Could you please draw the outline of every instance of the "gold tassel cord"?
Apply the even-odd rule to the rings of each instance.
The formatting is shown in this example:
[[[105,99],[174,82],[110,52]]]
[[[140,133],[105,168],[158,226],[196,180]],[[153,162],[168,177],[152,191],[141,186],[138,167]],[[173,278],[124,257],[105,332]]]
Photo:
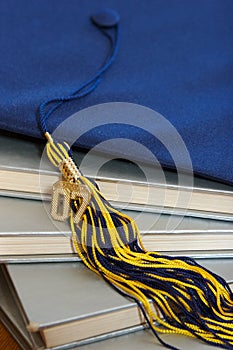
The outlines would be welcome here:
[[[62,214],[58,214],[58,219],[70,218],[73,242],[77,252],[87,267],[99,275],[108,283],[121,294],[132,298],[138,304],[150,327],[159,340],[168,348],[173,349],[177,348],[167,344],[158,336],[159,332],[164,334],[175,333],[198,338],[207,343],[226,349],[233,349],[233,295],[229,286],[224,279],[209,271],[187,256],[178,258],[164,255],[154,252],[146,251],[142,244],[139,231],[135,222],[128,216],[115,210],[100,192],[95,183],[81,175],[70,156],[68,145],[55,144],[48,134],[47,154],[50,160],[55,166],[59,167],[67,184],[62,186],[58,184],[59,191],[64,197],[63,210]]]

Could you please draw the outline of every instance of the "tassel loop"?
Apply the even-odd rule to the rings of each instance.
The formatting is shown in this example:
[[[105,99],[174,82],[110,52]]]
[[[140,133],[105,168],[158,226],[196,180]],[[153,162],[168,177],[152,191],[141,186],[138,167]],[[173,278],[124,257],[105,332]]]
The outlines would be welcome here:
[[[63,142],[63,144],[55,142],[52,137],[47,131],[45,134],[45,136],[48,141],[46,145],[46,149],[47,155],[50,161],[55,167],[59,167],[63,161],[70,158],[70,153],[71,151],[69,145],[65,142]]]

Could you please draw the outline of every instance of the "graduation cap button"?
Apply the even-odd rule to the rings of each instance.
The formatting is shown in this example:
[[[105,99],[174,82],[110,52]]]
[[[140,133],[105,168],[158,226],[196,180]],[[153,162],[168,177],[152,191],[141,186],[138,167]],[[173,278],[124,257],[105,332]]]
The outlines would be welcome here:
[[[104,9],[91,16],[91,18],[93,22],[96,26],[101,27],[109,28],[114,26],[117,25],[120,19],[120,18],[119,14],[115,11],[111,9]]]

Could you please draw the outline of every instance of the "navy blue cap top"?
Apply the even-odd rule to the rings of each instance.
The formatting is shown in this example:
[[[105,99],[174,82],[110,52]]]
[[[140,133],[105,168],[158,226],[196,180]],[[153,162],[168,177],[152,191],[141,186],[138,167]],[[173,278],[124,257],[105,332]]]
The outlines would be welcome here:
[[[47,99],[70,95],[78,86],[92,77],[104,61],[104,67],[113,53],[113,49],[108,49],[110,44],[115,45],[119,16],[112,10],[106,9],[99,12],[97,6],[101,9],[109,6],[119,11],[122,25],[119,57],[94,93],[68,104],[63,108],[57,109],[48,121],[48,129],[53,130],[64,120],[79,110],[101,103],[112,102],[127,102],[144,105],[162,114],[179,132],[190,154],[195,174],[217,179],[233,184],[233,110],[232,106],[233,86],[232,44],[233,28],[232,14],[233,10],[233,0],[191,1],[182,0],[164,1],[97,0],[71,0],[67,2],[60,0],[42,1],[12,0],[0,2],[0,21],[1,25],[0,46],[2,50],[0,57],[0,130],[41,138],[41,132],[38,126],[38,106]],[[134,140],[150,149],[162,166],[175,169],[174,163],[170,154],[162,144],[136,128],[115,124],[111,126],[106,125],[80,137],[76,145],[83,148],[89,149],[106,140],[120,137]],[[133,160],[150,161],[144,155],[142,160],[133,146],[125,149],[125,158]],[[161,135],[167,135],[167,129],[152,123],[151,128]],[[186,170],[183,160],[183,154],[179,149],[181,161],[175,165]],[[106,152],[115,157],[115,149],[106,147]],[[92,23],[104,32],[104,37],[93,27]],[[93,80],[87,88],[93,87]],[[136,117],[144,120],[144,115]]]
[[[120,18],[119,14],[115,11],[111,9],[106,8],[98,12],[91,16],[93,23],[99,27],[103,27],[108,28],[112,27],[118,24],[120,20]]]

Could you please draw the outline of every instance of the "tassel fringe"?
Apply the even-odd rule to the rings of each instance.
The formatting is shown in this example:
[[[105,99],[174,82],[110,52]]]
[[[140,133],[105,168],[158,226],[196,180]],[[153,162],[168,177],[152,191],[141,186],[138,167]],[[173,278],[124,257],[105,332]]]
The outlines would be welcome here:
[[[171,349],[177,349],[167,344],[156,333],[170,334],[175,333],[198,338],[206,343],[226,349],[233,349],[233,294],[229,286],[224,279],[201,266],[191,258],[185,257],[175,257],[167,256],[154,252],[147,251],[143,246],[138,228],[135,222],[128,216],[115,210],[100,192],[95,183],[81,175],[76,181],[77,185],[84,185],[91,191],[91,200],[77,226],[74,222],[74,216],[81,204],[81,199],[71,200],[70,220],[73,242],[78,254],[87,267],[99,275],[108,283],[121,294],[126,296],[137,302],[150,328],[163,345]],[[66,146],[52,144],[50,139],[47,149],[49,158],[55,166],[59,166],[61,159],[71,157]]]

